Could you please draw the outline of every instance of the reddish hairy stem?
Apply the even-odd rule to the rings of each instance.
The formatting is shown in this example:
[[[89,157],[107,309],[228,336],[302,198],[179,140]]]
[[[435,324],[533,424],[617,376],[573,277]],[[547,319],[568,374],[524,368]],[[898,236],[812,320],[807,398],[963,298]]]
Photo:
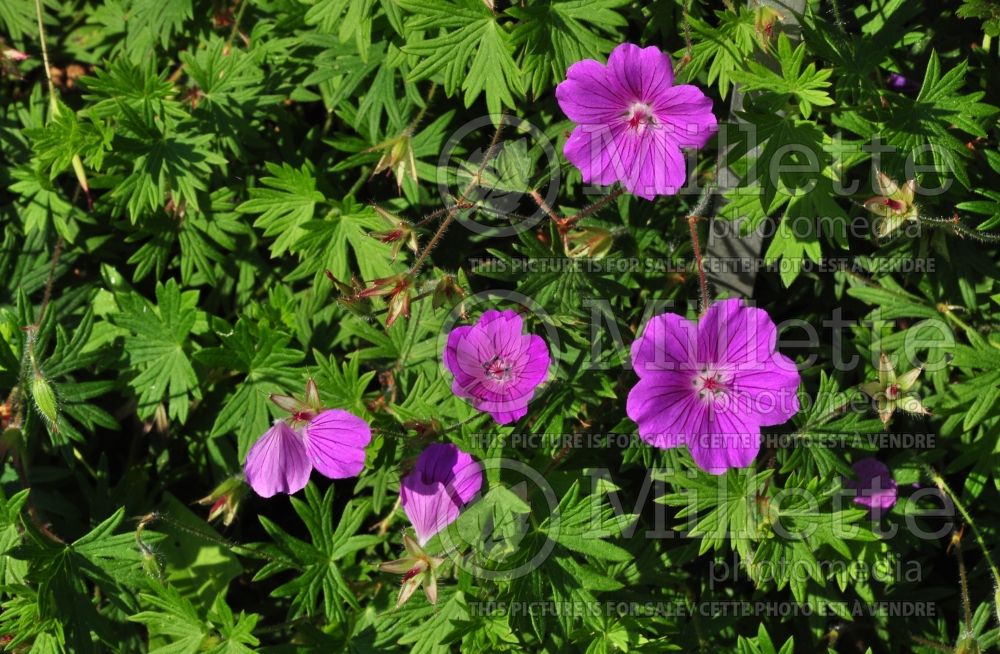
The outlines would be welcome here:
[[[701,313],[704,314],[708,309],[710,302],[707,281],[704,270],[701,250],[699,240],[697,226],[698,216],[692,214],[688,219],[693,251],[696,263],[699,281],[699,287],[702,306]]]
[[[479,167],[476,174],[465,188],[453,207],[448,212],[446,216],[430,241],[418,257],[410,271],[410,277],[418,274],[430,253],[439,242],[448,228],[462,208],[468,205],[467,198],[468,194],[478,183],[487,164],[494,154],[502,131],[504,114],[501,114],[495,133]]]
[[[593,214],[602,209],[620,196],[624,191],[624,187],[618,187],[609,194],[598,200],[592,204],[566,219],[573,223]]]

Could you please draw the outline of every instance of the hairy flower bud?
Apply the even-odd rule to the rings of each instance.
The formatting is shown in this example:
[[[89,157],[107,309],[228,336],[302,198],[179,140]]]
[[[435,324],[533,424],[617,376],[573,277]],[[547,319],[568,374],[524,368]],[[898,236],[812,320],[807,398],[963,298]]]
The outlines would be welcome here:
[[[30,383],[30,392],[36,409],[39,414],[45,421],[50,430],[54,431],[58,431],[57,425],[58,421],[58,405],[56,395],[52,385],[40,372],[36,371],[32,376]]]

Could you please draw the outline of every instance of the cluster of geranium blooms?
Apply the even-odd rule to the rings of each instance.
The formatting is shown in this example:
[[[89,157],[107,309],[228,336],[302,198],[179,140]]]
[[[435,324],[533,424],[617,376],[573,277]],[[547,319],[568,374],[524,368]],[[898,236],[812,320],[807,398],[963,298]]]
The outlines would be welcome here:
[[[657,448],[686,447],[697,466],[714,475],[751,464],[759,452],[762,427],[781,425],[797,413],[800,376],[794,362],[776,350],[777,328],[767,312],[737,299],[725,299],[707,306],[697,323],[670,312],[653,317],[631,347],[631,360],[639,379],[628,395],[626,410],[644,441]],[[576,62],[556,90],[557,100],[568,117],[578,123],[564,147],[566,158],[581,170],[584,182],[607,185],[619,182],[630,192],[642,198],[676,194],[687,178],[681,148],[702,148],[718,127],[711,101],[694,85],[674,85],[671,61],[659,48],[622,44],[611,53],[607,65],[591,60]],[[453,379],[452,391],[503,426],[527,416],[529,402],[548,375],[551,356],[542,337],[525,332],[522,317],[514,311],[489,310],[474,325],[457,327],[449,334],[442,358]],[[297,492],[307,484],[312,468],[333,479],[357,476],[363,469],[371,431],[366,421],[341,409],[322,409],[315,386],[310,383],[303,402],[282,396],[273,399],[293,415],[286,421],[279,421],[250,448],[245,465],[246,480],[261,497]],[[407,557],[383,565],[384,570],[405,574],[400,603],[422,585],[432,602],[436,599],[435,570],[443,560],[425,554],[422,546],[457,518],[462,510],[482,489],[482,466],[454,445],[437,443],[427,447],[401,481],[400,500],[417,536],[404,535]],[[857,470],[863,485],[887,476],[877,465],[867,463]],[[891,507],[886,494],[858,498],[865,506]]]

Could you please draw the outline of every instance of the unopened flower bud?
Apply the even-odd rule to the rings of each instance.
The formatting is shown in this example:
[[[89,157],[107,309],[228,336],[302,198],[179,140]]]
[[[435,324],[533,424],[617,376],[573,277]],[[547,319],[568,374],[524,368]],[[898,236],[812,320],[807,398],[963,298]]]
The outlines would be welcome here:
[[[55,392],[51,384],[40,372],[36,371],[32,376],[30,383],[30,391],[35,407],[39,414],[45,421],[50,430],[58,431],[57,425],[58,421],[58,405]]]
[[[352,277],[351,284],[349,285],[340,281],[327,269],[326,274],[340,294],[336,301],[351,313],[357,316],[365,318],[370,317],[373,312],[371,301],[360,295],[364,290],[364,286],[356,279]]]
[[[17,50],[13,48],[4,48],[2,51],[2,58],[13,61],[23,61],[27,59],[28,55],[21,51]]]
[[[773,7],[765,5],[759,5],[755,11],[754,22],[754,27],[758,42],[761,48],[765,50],[769,48],[774,37],[775,25],[783,20],[784,16],[778,10]]]

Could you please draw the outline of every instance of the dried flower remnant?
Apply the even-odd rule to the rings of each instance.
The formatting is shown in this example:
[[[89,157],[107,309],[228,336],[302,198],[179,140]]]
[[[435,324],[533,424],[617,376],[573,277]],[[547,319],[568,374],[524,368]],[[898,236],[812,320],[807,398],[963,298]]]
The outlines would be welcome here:
[[[875,234],[878,239],[884,238],[900,228],[908,221],[918,221],[919,213],[918,208],[914,201],[916,186],[916,179],[911,179],[901,186],[882,172],[878,172],[876,176],[876,187],[877,195],[865,201],[863,207],[878,217],[875,224]]]
[[[871,397],[874,402],[883,425],[887,427],[896,409],[912,414],[923,415],[931,414],[916,395],[910,393],[922,371],[923,367],[917,367],[897,377],[893,363],[886,353],[882,353],[879,360],[877,381],[867,382],[861,385],[861,390]]]

